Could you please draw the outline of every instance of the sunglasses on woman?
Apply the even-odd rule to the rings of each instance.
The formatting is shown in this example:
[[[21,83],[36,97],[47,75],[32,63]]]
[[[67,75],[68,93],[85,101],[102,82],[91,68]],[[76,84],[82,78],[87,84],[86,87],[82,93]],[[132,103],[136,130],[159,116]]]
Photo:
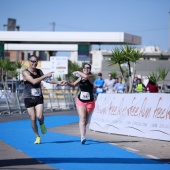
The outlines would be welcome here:
[[[32,63],[37,63],[39,61],[33,60],[28,60]]]
[[[85,67],[82,69],[90,69],[90,67]]]

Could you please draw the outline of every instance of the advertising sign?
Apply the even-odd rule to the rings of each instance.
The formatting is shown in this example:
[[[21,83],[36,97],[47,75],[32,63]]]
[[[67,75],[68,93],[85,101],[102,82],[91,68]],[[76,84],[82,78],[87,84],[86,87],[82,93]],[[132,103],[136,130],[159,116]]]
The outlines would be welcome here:
[[[60,75],[61,74],[68,74],[68,59],[69,58],[65,57],[51,56],[50,59],[51,67],[51,71],[55,72],[55,73]]]
[[[91,118],[90,127],[91,130],[100,131],[102,132],[118,134],[142,137],[155,139],[166,140],[170,141],[170,105],[169,100],[170,102],[170,94],[162,93],[138,93],[136,94],[99,94],[97,99],[95,108]]]

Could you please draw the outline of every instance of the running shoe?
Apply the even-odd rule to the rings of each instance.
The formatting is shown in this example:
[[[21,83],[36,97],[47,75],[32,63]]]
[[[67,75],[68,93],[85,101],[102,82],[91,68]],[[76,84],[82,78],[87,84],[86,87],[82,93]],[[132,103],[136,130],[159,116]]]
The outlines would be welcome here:
[[[40,125],[41,132],[42,134],[46,134],[47,132],[47,130],[44,124]]]
[[[85,144],[86,140],[86,138],[85,137],[81,137],[81,144]]]
[[[36,137],[36,139],[34,143],[35,144],[40,144],[41,142],[41,141],[40,137]]]

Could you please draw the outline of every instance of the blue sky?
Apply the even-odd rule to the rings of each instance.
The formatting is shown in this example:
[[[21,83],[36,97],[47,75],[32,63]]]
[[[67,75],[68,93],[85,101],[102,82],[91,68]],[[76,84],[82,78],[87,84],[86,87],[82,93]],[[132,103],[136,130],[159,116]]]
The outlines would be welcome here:
[[[55,31],[63,31],[106,32],[124,32],[140,36],[142,37],[142,43],[140,47],[151,45],[158,46],[163,50],[168,50],[170,46],[170,0],[0,0],[0,31],[3,31],[4,29],[3,25],[7,23],[8,18],[13,18],[17,19],[17,23],[20,27],[20,31],[53,31],[52,22],[55,22]],[[108,48],[104,46],[100,48]]]

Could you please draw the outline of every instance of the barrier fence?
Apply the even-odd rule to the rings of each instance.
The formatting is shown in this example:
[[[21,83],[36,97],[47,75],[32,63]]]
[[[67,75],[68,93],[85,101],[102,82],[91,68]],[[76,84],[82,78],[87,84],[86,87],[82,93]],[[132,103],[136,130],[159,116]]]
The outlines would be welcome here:
[[[42,89],[42,91],[44,98],[44,111],[54,111],[66,109],[76,109],[75,102],[75,98],[78,92],[78,88],[74,89],[67,87],[63,88],[57,89]],[[0,90],[0,115],[3,114],[11,114],[16,113],[23,114],[27,111],[26,110],[24,103],[23,93],[23,89],[18,89],[14,92],[11,92],[11,90]],[[98,99],[94,91],[94,96],[95,100]]]
[[[67,88],[63,89],[42,89],[42,91],[44,99],[44,111],[53,111],[65,109],[76,109],[75,104],[75,100],[74,100],[77,93],[77,89],[74,89],[74,90],[70,88],[66,89]],[[25,105],[24,104],[23,91],[22,89],[18,89],[14,92],[11,92],[11,90],[0,90],[0,115],[3,114],[11,114],[15,113],[24,114],[26,111]]]

